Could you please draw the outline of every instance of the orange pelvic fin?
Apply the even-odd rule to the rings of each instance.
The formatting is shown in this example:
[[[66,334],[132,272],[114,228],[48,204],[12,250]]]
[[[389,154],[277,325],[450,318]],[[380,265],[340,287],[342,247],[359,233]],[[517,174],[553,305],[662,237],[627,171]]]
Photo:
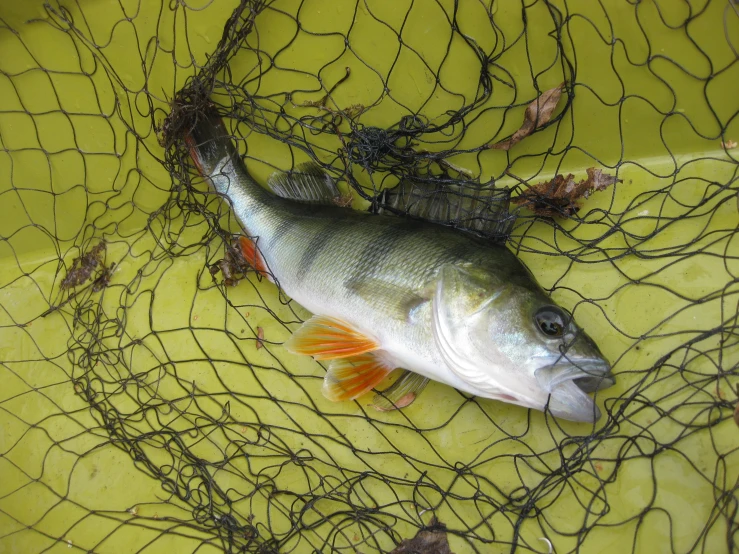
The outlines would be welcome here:
[[[327,399],[335,402],[355,399],[370,391],[385,379],[394,368],[377,352],[369,352],[356,356],[333,360],[330,365],[323,384],[323,394]]]
[[[265,262],[259,251],[255,242],[245,236],[239,236],[239,243],[243,257],[249,265],[264,276],[268,276],[268,270]]]
[[[313,316],[296,331],[285,344],[286,349],[293,353],[313,356],[317,360],[327,360],[360,355],[378,349],[380,345],[377,341],[364,335],[345,322],[333,318],[322,316]]]

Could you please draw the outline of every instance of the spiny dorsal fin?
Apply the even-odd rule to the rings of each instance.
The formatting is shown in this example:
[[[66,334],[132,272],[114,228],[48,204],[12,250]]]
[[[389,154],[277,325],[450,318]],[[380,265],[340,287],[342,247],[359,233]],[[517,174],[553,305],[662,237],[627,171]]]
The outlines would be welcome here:
[[[325,172],[319,165],[313,162],[307,162],[297,166],[294,170],[287,172],[273,173],[266,183],[275,195],[298,202],[322,205],[336,205],[337,200],[341,195],[332,177]]]
[[[429,179],[426,180],[403,181],[394,188],[382,191],[375,201],[375,212],[380,213],[388,211],[449,226],[500,242],[505,242],[515,221],[515,216],[509,213],[510,193],[509,188],[496,188],[480,185],[476,183],[456,180],[446,181]]]

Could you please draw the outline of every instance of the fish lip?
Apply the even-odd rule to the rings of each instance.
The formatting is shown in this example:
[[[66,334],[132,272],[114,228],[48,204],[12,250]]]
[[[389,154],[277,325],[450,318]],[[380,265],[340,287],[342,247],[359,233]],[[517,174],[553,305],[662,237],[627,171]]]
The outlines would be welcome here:
[[[604,360],[597,358],[588,358],[572,360],[564,357],[557,357],[553,363],[543,365],[534,372],[538,383],[545,390],[551,393],[556,386],[571,379],[580,388],[587,393],[603,390],[615,384],[615,378],[611,371],[610,365]]]
[[[539,385],[550,395],[549,402],[549,409],[554,416],[573,421],[595,423],[600,417],[600,411],[588,393],[599,391],[614,385],[615,381],[610,365],[602,359],[594,358],[571,360],[560,356],[554,363],[546,364],[535,371],[535,376]]]

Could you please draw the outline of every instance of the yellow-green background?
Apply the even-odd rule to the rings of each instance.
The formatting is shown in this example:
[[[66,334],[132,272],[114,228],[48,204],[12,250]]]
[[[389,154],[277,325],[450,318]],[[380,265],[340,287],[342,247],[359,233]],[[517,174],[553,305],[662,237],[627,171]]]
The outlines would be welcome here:
[[[477,487],[499,501],[523,485],[534,486],[561,461],[558,446],[567,434],[586,435],[591,429],[565,422],[558,428],[542,414],[491,402],[468,402],[452,389],[433,383],[416,403],[401,413],[376,413],[359,404],[333,405],[320,396],[321,366],[286,353],[280,345],[294,326],[275,322],[266,305],[288,323],[297,319],[270,285],[252,280],[228,291],[228,304],[203,270],[207,252],[196,246],[208,228],[197,217],[148,219],[167,199],[172,185],[152,123],[167,114],[167,101],[215,48],[234,1],[171,3],[90,0],[44,8],[40,1],[0,4],[0,552],[69,551],[68,547],[99,552],[211,552],[222,548],[214,534],[191,526],[190,506],[171,497],[121,450],[70,381],[83,349],[68,350],[71,337],[106,336],[89,347],[101,379],[91,387],[107,394],[118,411],[130,414],[140,432],[197,427],[196,412],[217,416],[230,399],[230,422],[217,432],[184,435],[186,444],[203,459],[218,460],[220,450],[252,432],[249,423],[262,422],[293,452],[303,447],[314,454],[317,474],[337,476],[336,463],[347,478],[371,470],[393,479],[426,480],[469,499]],[[659,357],[737,314],[739,260],[736,149],[726,152],[721,140],[738,140],[739,18],[722,2],[597,3],[554,2],[562,17],[565,51],[576,67],[575,99],[560,123],[524,140],[511,150],[459,155],[449,160],[486,180],[508,171],[534,183],[556,174],[617,165],[623,183],[584,202],[587,225],[560,221],[571,237],[543,222],[516,228],[522,258],[559,303],[570,309],[615,365],[619,383],[597,400],[625,398]],[[544,535],[559,553],[575,549],[584,511],[603,479],[610,480],[593,504],[611,508],[580,546],[582,552],[685,552],[697,545],[706,552],[726,552],[728,525],[718,506],[736,506],[739,431],[723,409],[708,414],[689,403],[732,398],[736,374],[692,388],[685,385],[738,364],[737,345],[728,341],[720,359],[679,350],[641,395],[657,405],[632,415],[595,449],[585,471],[539,501],[544,514],[521,527],[521,547],[545,552]],[[302,89],[292,102],[318,99],[337,81],[352,67],[352,76],[334,94],[335,107],[376,104],[359,121],[385,128],[412,109],[434,119],[475,95],[480,66],[458,35],[450,42],[451,2],[278,2],[258,16],[249,44],[275,56],[276,66],[246,90],[264,95]],[[481,2],[461,2],[460,31],[472,37],[509,72],[517,88],[498,86],[456,147],[471,148],[509,136],[520,125],[525,104],[536,97],[533,74],[541,91],[563,81],[550,12],[542,2],[527,8],[524,28],[520,2],[493,3],[494,35]],[[44,318],[38,316],[63,298],[58,287],[71,261],[103,235],[108,242],[107,260],[118,263],[109,288],[88,300],[124,323],[107,333],[104,323],[73,319],[72,306]],[[449,497],[435,514],[454,531],[485,521],[475,533],[496,543],[476,546],[486,552],[510,552],[511,515]],[[400,538],[416,531],[407,521],[430,521],[425,506],[440,501],[438,492],[375,480],[353,502],[377,502],[406,520],[394,524]],[[267,475],[281,488],[302,492],[309,482],[300,466],[288,463],[277,475],[260,447],[253,447],[250,468],[242,458],[233,463],[251,482],[222,470],[213,474],[220,486],[246,492]],[[250,170],[261,180],[307,155],[254,132],[248,136]],[[323,524],[286,543],[300,553],[319,547],[330,532],[335,546],[351,548],[366,537],[357,525],[339,533]],[[234,508],[279,535],[289,530],[261,491]],[[245,50],[232,63],[232,80],[253,74],[257,56]],[[138,406],[152,398],[171,401],[174,408],[155,419],[151,410],[138,417]],[[310,137],[325,162],[341,146],[335,136]],[[166,256],[159,236],[164,220],[182,250]],[[142,377],[137,395],[115,383],[128,370]],[[631,246],[636,252],[612,262],[582,242],[600,238],[596,245],[612,256]],[[329,500],[320,500],[305,521],[338,508]],[[156,464],[170,464],[152,440],[144,449]],[[454,463],[472,466],[479,482],[459,478]],[[700,352],[717,348],[720,334],[697,343]],[[724,422],[692,434],[689,429],[722,415]],[[298,116],[318,112],[287,103],[286,112]],[[256,327],[264,328],[266,347],[256,349]],[[530,468],[512,456],[536,452]],[[585,264],[540,252],[576,254]],[[642,455],[665,443],[673,445],[654,457]],[[454,552],[471,548],[454,536]],[[434,87],[436,73],[450,94]],[[198,390],[198,405],[191,405],[190,390]],[[390,92],[378,104],[385,79]],[[237,401],[226,390],[251,396]]]

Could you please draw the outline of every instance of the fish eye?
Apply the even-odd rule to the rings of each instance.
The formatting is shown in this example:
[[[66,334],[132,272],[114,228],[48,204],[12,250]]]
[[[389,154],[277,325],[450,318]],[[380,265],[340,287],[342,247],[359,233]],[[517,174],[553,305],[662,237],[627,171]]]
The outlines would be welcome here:
[[[563,336],[569,319],[563,310],[555,306],[546,306],[539,309],[534,316],[535,322],[539,330],[548,337],[553,338],[559,338]]]

